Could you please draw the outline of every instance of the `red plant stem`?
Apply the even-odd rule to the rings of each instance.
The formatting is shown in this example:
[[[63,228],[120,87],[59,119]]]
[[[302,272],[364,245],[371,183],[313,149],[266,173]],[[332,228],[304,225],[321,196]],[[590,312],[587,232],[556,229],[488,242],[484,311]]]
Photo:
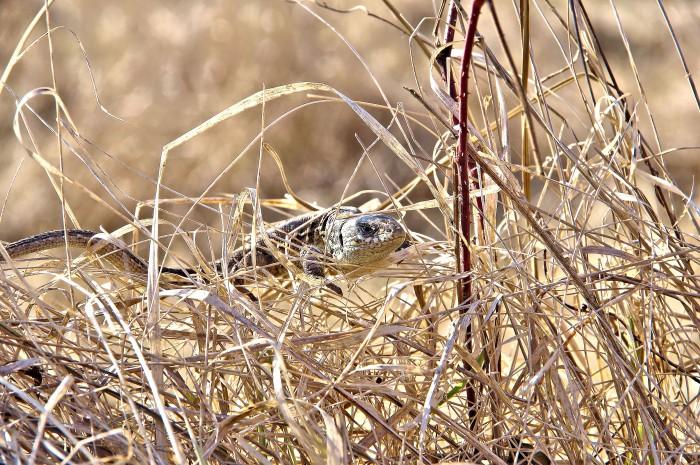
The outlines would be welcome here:
[[[459,102],[459,115],[458,122],[459,126],[457,151],[454,164],[456,177],[455,187],[456,191],[456,202],[459,206],[459,212],[455,211],[455,224],[458,234],[456,239],[457,247],[457,257],[458,270],[462,276],[458,281],[459,303],[462,305],[472,297],[471,255],[469,245],[471,237],[470,233],[472,221],[470,203],[470,177],[475,179],[476,170],[474,162],[468,154],[468,95],[469,71],[476,33],[476,28],[480,12],[485,0],[474,0],[468,21],[459,79],[460,79],[458,102]],[[474,431],[477,421],[477,390],[475,384],[469,383],[466,392],[469,422],[469,428]],[[467,326],[465,333],[465,345],[468,352],[474,348],[472,323]],[[466,313],[462,309],[459,314]]]
[[[459,128],[456,164],[458,179],[457,193],[460,200],[459,223],[460,227],[458,241],[461,245],[460,252],[461,272],[463,276],[459,287],[461,291],[460,301],[464,302],[472,296],[472,278],[465,275],[471,271],[471,256],[469,248],[470,230],[472,221],[469,198],[470,190],[470,175],[470,171],[476,171],[470,168],[469,157],[467,152],[468,136],[468,92],[469,70],[476,33],[476,28],[480,12],[485,0],[473,0],[471,11],[468,21],[460,73],[459,100]]]

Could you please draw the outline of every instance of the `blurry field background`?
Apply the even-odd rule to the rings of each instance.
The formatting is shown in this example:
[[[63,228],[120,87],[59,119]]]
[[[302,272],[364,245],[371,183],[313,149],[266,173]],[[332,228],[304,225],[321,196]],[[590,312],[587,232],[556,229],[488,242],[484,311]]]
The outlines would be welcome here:
[[[326,82],[355,100],[381,103],[381,96],[358,59],[330,28],[296,4],[278,0],[189,2],[185,1],[136,1],[104,2],[61,0],[52,5],[52,26],[64,26],[53,34],[54,62],[58,90],[83,137],[107,153],[90,152],[124,195],[120,200],[132,211],[137,201],[153,198],[161,147],[223,109],[261,89],[299,81]],[[295,109],[265,134],[265,139],[280,153],[292,187],[303,197],[324,207],[339,201],[344,190],[383,189],[377,172],[391,174],[382,181],[403,185],[413,174],[382,145],[369,152],[377,171],[365,161],[349,187],[348,182],[363,152],[355,134],[367,145],[373,140],[370,131],[344,104],[322,103]],[[656,1],[616,3],[658,133],[661,149],[700,145],[700,115]],[[208,188],[210,193],[235,193],[256,185],[259,144],[254,144],[243,158],[215,184],[211,183],[259,133],[262,121],[259,107],[229,120],[174,151],[166,170],[165,185],[188,196],[198,196]],[[1,239],[8,240],[61,226],[60,202],[43,170],[28,159],[11,131],[16,98],[6,89],[0,98],[0,192],[5,202],[0,223]],[[426,112],[402,87],[417,88],[410,59],[411,51],[420,82],[426,83],[427,59],[414,44],[410,51],[408,36],[389,24],[358,9],[344,15],[306,3],[345,37],[368,65],[392,104],[402,103],[406,109]],[[651,138],[649,112],[639,91],[611,7],[606,1],[585,2],[623,90],[632,93],[644,134]],[[700,2],[674,1],[665,5],[693,74],[700,75]],[[43,3],[35,0],[3,0],[0,4],[0,62],[6,63],[25,29]],[[14,69],[7,84],[19,97],[40,86],[52,86],[47,41],[40,42]],[[70,187],[65,192],[83,227],[116,229],[125,222]],[[566,65],[540,16],[533,11],[534,53],[539,73],[544,75]],[[686,192],[691,190],[700,161],[700,150],[677,151],[666,158],[670,171]],[[436,15],[437,2],[404,0],[394,3],[412,25]],[[284,193],[278,172],[268,155],[263,157],[260,198],[278,197]],[[99,184],[82,163],[66,152],[65,173],[99,194]],[[346,10],[362,3],[370,14],[397,23],[383,1],[327,1],[332,7]],[[39,147],[50,162],[59,165],[55,139],[45,129],[32,122]],[[496,1],[506,31],[512,31],[512,46],[519,51],[518,30],[512,2]],[[294,96],[266,107],[266,123],[296,108],[303,100]],[[113,119],[99,109],[77,36],[85,49],[103,107],[128,122]],[[50,122],[55,114],[53,99],[39,96],[30,104]],[[430,152],[435,139],[415,125],[413,137]],[[492,34],[492,23],[487,13],[479,24],[482,35]],[[435,22],[426,20],[419,30],[429,38]],[[389,122],[387,111],[371,111],[384,125]],[[551,2],[564,13],[567,4],[560,0]],[[514,142],[513,162],[520,158]],[[517,123],[512,130],[514,140],[518,137]]]

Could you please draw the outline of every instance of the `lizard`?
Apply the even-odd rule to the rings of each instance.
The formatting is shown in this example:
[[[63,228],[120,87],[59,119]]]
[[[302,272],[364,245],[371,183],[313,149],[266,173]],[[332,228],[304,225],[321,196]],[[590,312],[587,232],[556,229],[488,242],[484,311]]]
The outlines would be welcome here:
[[[235,250],[225,259],[219,259],[210,265],[219,274],[226,272],[231,275],[243,270],[262,268],[277,276],[283,274],[287,268],[276,256],[282,255],[293,263],[300,263],[305,274],[311,278],[324,280],[326,272],[326,265],[330,263],[341,269],[368,265],[385,258],[395,251],[408,245],[406,230],[398,221],[389,215],[378,213],[363,213],[355,207],[337,207],[301,215],[273,224],[265,231],[269,241],[277,250],[277,254],[269,249],[265,239],[260,238]],[[79,229],[52,230],[3,245],[8,255],[13,259],[67,245],[71,247],[81,248],[106,260],[118,269],[136,276],[145,276],[148,272],[148,264],[140,257],[130,250],[124,242],[108,234]],[[183,277],[190,277],[201,273],[201,269],[160,267],[162,272]],[[341,295],[341,289],[333,283],[326,283],[326,287]],[[0,263],[5,260],[0,255]]]

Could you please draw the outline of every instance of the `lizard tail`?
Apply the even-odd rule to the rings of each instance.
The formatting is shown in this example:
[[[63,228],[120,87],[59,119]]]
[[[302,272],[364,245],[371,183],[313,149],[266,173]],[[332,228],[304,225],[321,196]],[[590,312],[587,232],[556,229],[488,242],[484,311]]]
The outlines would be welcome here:
[[[104,259],[121,271],[142,277],[148,275],[148,264],[140,257],[130,250],[124,242],[108,234],[95,232],[90,230],[68,229],[66,230],[55,230],[27,237],[15,242],[4,245],[5,249],[10,257],[14,259],[56,248],[68,246],[85,250],[89,253]],[[187,277],[197,274],[197,270],[176,268],[162,267],[161,272]],[[5,261],[0,254],[0,263]]]

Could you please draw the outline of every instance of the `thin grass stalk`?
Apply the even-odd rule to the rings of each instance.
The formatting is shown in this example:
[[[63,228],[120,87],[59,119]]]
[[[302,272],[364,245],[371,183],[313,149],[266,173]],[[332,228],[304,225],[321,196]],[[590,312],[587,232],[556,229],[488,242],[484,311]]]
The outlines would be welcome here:
[[[528,85],[530,73],[530,10],[529,6],[530,0],[520,0],[521,32],[522,53],[521,66],[522,70],[521,77],[521,85],[526,96],[527,94]],[[528,168],[530,164],[530,142],[527,116],[524,112],[521,116],[521,135],[522,143],[521,147],[523,171],[522,178],[524,194],[527,199],[531,199],[531,176]]]

